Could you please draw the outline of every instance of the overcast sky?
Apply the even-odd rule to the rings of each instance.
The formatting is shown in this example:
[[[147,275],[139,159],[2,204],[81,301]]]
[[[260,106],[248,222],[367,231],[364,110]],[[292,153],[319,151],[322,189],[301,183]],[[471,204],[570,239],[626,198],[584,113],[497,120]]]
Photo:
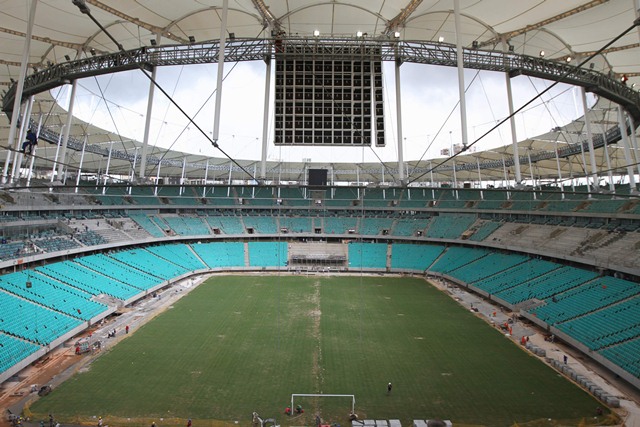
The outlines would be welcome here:
[[[402,122],[405,160],[440,157],[440,150],[461,141],[460,119],[457,73],[455,68],[404,63],[401,67]],[[219,138],[219,145],[233,158],[260,160],[266,65],[262,62],[225,63],[225,66]],[[149,82],[138,70],[79,80],[74,112],[77,117],[96,126],[117,132],[126,137],[142,141],[143,137]],[[289,162],[310,159],[314,162],[374,161],[397,161],[397,131],[394,66],[386,62],[384,68],[385,120],[387,146],[382,148],[306,147],[276,147],[270,142],[268,146],[268,159]],[[217,64],[158,68],[157,81],[210,137],[213,130]],[[469,144],[509,114],[504,73],[465,70]],[[223,157],[170,103],[163,94],[156,90],[149,145],[216,157]],[[565,85],[559,85],[516,116],[518,141],[547,132],[552,128],[565,124],[582,115],[579,93]],[[520,76],[512,79],[515,109],[519,107],[548,86],[552,82]],[[508,121],[476,145],[477,151],[493,148],[512,143]],[[66,109],[70,86],[64,86],[59,94],[55,89],[53,93]],[[271,88],[268,141],[273,141],[273,87]]]

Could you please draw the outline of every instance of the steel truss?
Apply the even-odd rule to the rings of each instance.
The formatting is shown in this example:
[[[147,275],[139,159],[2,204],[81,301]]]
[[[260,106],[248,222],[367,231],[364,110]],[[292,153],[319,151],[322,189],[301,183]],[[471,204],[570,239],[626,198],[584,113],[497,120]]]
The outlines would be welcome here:
[[[345,60],[351,57],[360,58],[367,52],[380,56],[383,61],[395,61],[456,67],[457,55],[455,45],[422,41],[402,41],[391,38],[288,38],[240,39],[227,40],[225,44],[225,62],[231,62],[263,60],[279,55],[294,57],[298,54],[307,57],[309,52],[313,52],[320,58],[328,57]],[[22,96],[23,101],[30,96],[68,83],[76,79],[141,68],[148,70],[161,66],[216,63],[218,59],[219,41],[210,41],[201,43],[145,47],[93,57],[88,57],[51,66],[26,76]],[[513,76],[521,74],[555,81],[566,74],[562,82],[584,87],[589,91],[623,106],[636,121],[640,123],[640,93],[625,85],[612,76],[590,69],[580,68],[563,61],[520,55],[510,52],[489,51],[465,48],[463,53],[464,68],[508,72]],[[3,98],[2,110],[10,117],[17,86],[14,82]],[[284,49],[288,45],[293,48]]]

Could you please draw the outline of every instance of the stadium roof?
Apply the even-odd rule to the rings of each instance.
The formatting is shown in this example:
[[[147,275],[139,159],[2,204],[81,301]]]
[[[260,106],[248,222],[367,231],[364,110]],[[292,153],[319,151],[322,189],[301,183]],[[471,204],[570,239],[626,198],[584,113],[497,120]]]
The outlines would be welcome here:
[[[590,55],[631,25],[638,16],[635,0],[554,1],[550,0],[460,0],[462,20],[462,46],[469,47],[475,44],[482,50],[511,51],[536,57],[544,50],[546,59],[580,58]],[[383,37],[398,32],[401,40],[447,41],[453,43],[455,39],[453,0],[299,0],[295,1],[229,0],[227,31],[237,38],[269,38],[274,31],[300,37],[311,37],[316,30],[326,37],[352,37],[358,30],[369,37]],[[216,40],[220,35],[222,0],[85,0],[93,15],[127,50],[149,45],[157,37],[163,45],[189,43],[190,38],[197,40]],[[33,68],[40,69],[72,59],[97,54],[116,52],[118,47],[69,0],[38,0],[30,46],[28,75]],[[0,59],[0,85],[8,87],[18,78],[31,2],[22,0],[4,0],[0,14],[0,35],[3,47]],[[592,61],[592,68],[617,78],[628,77],[627,85],[640,84],[640,27],[622,37]],[[584,124],[579,120],[556,132],[523,141],[521,155],[531,156],[542,151],[556,150],[565,142],[576,142]],[[332,164],[336,180],[380,182],[382,174],[391,182],[396,165],[364,164]],[[140,144],[135,141],[121,141],[120,136],[77,122],[70,132],[80,141],[89,133],[88,143],[105,149],[109,141],[118,141],[122,150],[131,154]],[[455,162],[474,164],[509,157],[513,149],[509,146],[501,149],[462,155]],[[601,99],[593,113],[600,132],[617,121],[617,112],[613,104]],[[270,161],[268,178],[299,180],[304,176],[305,164],[287,164],[284,169]],[[48,93],[36,96],[35,113],[53,114],[61,124],[65,122],[65,110],[54,105]],[[180,176],[184,154],[154,149],[152,156],[175,160],[174,165],[162,166],[162,175]],[[557,177],[556,157],[535,163],[535,177]],[[204,165],[208,158],[190,154],[185,161],[194,168],[186,174],[192,178],[204,177],[204,173],[195,166]],[[104,155],[95,150],[84,161],[84,169],[96,171],[104,167]],[[562,176],[584,175],[581,164],[561,159]],[[55,146],[39,151],[38,167],[49,168],[56,150]],[[503,168],[487,168],[483,166],[480,178],[500,180],[505,176]],[[131,163],[128,158],[114,159],[111,174],[127,173]],[[222,171],[229,169],[229,159],[209,159],[209,166],[218,165],[221,173],[208,176],[226,178]],[[419,168],[409,178],[418,176],[431,163],[409,159],[408,166]],[[614,149],[611,155],[612,167],[625,165],[620,150]],[[479,172],[471,167],[457,179],[476,180]],[[3,141],[7,140],[9,120],[5,120],[0,131]],[[444,169],[433,179],[439,181],[452,179]],[[232,177],[246,180],[246,174],[236,168]],[[606,158],[600,152],[596,162],[605,169]],[[80,155],[72,150],[70,163],[78,164]],[[249,170],[257,162],[237,160]],[[6,159],[6,148],[0,151],[0,159]],[[523,176],[527,176],[527,165],[523,165]],[[429,181],[428,175],[421,180]]]

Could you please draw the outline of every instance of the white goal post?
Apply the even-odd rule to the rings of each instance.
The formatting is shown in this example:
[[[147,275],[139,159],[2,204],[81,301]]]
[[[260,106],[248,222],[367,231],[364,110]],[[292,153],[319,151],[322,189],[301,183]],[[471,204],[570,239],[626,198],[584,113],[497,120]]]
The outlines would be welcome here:
[[[294,411],[294,400],[296,396],[301,397],[350,397],[352,401],[351,413],[355,413],[355,395],[349,394],[324,394],[320,393],[322,394],[292,394],[291,397],[291,410]]]

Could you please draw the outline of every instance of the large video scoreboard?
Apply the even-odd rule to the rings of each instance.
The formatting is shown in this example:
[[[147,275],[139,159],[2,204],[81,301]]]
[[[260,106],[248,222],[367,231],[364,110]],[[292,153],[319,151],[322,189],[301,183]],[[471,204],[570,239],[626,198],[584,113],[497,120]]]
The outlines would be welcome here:
[[[312,44],[287,40],[276,44],[275,103],[275,134],[274,141],[276,145],[357,146],[369,145],[384,146],[384,126],[382,66],[379,48],[357,44]]]

